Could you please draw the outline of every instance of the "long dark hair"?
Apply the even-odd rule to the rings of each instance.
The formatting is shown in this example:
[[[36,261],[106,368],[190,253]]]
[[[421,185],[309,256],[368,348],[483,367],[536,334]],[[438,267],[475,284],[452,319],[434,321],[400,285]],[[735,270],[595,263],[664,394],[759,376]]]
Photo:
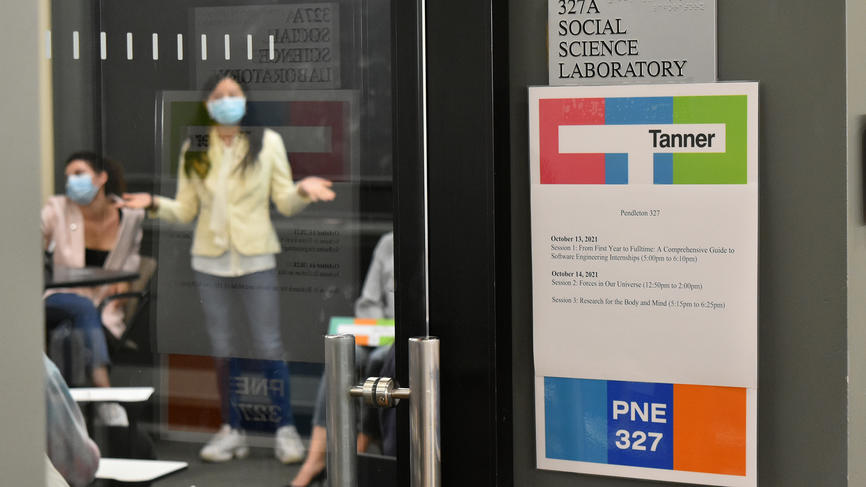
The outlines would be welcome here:
[[[79,151],[71,154],[65,161],[64,167],[73,161],[78,160],[84,161],[97,174],[103,172],[107,173],[108,178],[103,188],[105,195],[113,194],[120,196],[126,191],[126,185],[122,167],[114,160],[91,151]]]
[[[264,131],[263,127],[252,127],[247,125],[250,115],[248,109],[244,116],[239,123],[242,133],[247,133],[249,141],[248,151],[244,155],[239,168],[242,173],[255,165],[259,155],[262,152]],[[210,76],[205,82],[202,87],[203,99],[206,100],[220,82],[226,79],[230,79],[238,83],[244,93],[247,94],[246,84],[241,81],[232,71],[220,71]]]

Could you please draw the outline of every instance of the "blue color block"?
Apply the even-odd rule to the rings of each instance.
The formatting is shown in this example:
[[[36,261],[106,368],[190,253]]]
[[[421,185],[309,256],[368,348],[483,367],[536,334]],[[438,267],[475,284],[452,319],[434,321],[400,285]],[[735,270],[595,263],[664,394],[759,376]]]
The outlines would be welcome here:
[[[673,184],[673,153],[657,153],[653,155],[654,183],[657,184]]]
[[[611,154],[605,154],[605,184],[628,184],[628,155],[625,153],[615,153]]]
[[[673,385],[669,384],[611,381],[607,381],[608,463],[622,465],[666,469],[673,469],[673,422],[674,418]]]
[[[245,125],[250,126],[280,127],[292,125],[291,120],[291,112],[292,103],[268,101],[248,101],[246,105],[246,117],[244,121]]]
[[[550,377],[544,377],[545,434],[545,454],[547,458],[602,463],[607,463],[608,450],[607,413],[607,381]]]
[[[673,97],[635,97],[633,98],[605,98],[605,125],[658,124],[673,124]]]

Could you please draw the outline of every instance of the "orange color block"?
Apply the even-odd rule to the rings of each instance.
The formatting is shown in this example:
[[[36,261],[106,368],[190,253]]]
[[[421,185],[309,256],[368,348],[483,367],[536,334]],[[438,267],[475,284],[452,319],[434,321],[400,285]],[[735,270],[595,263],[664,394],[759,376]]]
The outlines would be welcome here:
[[[354,323],[354,324],[359,325],[376,325],[378,320],[374,318],[355,318]]]
[[[747,405],[745,388],[722,387],[674,384],[674,449],[673,466],[674,470],[746,476],[746,421]]]
[[[355,336],[356,342],[356,344],[360,346],[368,346],[369,344],[369,336],[363,335],[357,335]]]

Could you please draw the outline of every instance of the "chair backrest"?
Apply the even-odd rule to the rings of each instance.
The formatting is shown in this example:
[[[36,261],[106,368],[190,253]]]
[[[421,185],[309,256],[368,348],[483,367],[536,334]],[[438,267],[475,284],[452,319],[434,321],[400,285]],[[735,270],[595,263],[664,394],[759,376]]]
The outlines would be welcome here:
[[[145,256],[140,256],[139,273],[139,278],[131,284],[132,291],[142,291],[148,286],[150,281],[154,274],[157,267],[157,262],[153,257]]]
[[[130,291],[135,292],[144,292],[148,287],[157,267],[157,262],[153,257],[145,256],[141,256],[139,267],[139,278],[131,283],[130,287]],[[142,303],[137,299],[131,299],[127,301],[124,315],[128,321],[133,318],[138,308]]]

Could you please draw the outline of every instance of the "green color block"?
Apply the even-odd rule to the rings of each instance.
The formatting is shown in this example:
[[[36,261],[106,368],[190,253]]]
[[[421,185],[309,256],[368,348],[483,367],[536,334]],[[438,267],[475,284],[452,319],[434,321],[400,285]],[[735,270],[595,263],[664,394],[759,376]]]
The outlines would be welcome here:
[[[673,184],[747,184],[747,95],[723,95],[721,96],[692,96],[674,97],[673,124],[725,123],[726,127],[726,151],[722,153],[673,153]]]
[[[200,101],[189,101],[187,102],[173,102],[171,109],[170,131],[169,135],[170,141],[170,157],[171,165],[169,174],[173,177],[177,175],[179,159],[177,155],[179,155],[183,144],[187,137],[187,127],[192,126],[208,126],[213,124],[208,114],[204,104]]]

